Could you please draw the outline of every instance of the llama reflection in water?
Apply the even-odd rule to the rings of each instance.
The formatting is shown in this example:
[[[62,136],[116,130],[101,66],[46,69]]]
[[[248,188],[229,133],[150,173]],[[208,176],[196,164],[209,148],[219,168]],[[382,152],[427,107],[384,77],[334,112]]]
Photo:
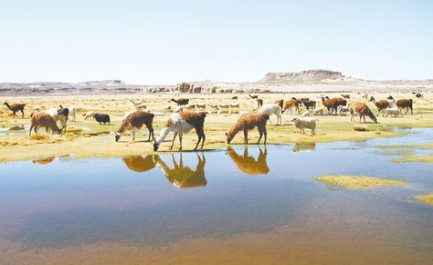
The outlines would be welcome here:
[[[268,174],[269,170],[266,160],[267,154],[267,150],[265,146],[264,152],[259,146],[259,154],[257,160],[252,156],[250,156],[248,150],[248,146],[244,146],[244,151],[242,156],[237,154],[235,150],[230,147],[227,148],[227,153],[235,164],[236,164],[239,170],[247,174],[251,175]]]
[[[193,171],[189,166],[184,166],[183,162],[182,153],[180,153],[180,159],[178,164],[173,154],[171,155],[174,168],[169,168],[165,162],[157,155],[155,159],[161,168],[164,174],[170,183],[174,186],[180,188],[185,188],[198,187],[205,186],[207,183],[204,170],[206,161],[205,157],[203,153],[201,155],[197,154],[198,160],[195,171]]]
[[[136,172],[144,172],[148,171],[152,169],[156,166],[156,157],[158,157],[158,155],[147,155],[146,157],[138,156],[134,156],[124,157],[123,160],[125,164],[128,168],[129,169]]]

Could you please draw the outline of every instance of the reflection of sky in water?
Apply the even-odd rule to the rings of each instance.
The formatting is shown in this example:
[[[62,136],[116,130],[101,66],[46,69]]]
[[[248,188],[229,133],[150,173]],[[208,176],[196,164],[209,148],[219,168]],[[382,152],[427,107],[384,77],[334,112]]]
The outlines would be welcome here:
[[[181,154],[107,159],[94,159],[78,160],[58,158],[51,163],[42,165],[25,162],[1,164],[0,183],[0,236],[19,241],[27,248],[49,246],[64,246],[105,241],[116,241],[135,244],[161,244],[186,237],[205,236],[225,237],[245,232],[263,232],[304,220],[326,220],[336,227],[353,222],[369,225],[379,230],[398,227],[400,235],[424,245],[432,242],[433,235],[432,220],[433,212],[430,208],[414,201],[412,195],[433,192],[432,164],[415,163],[392,164],[387,157],[378,155],[376,145],[408,142],[407,138],[393,139],[378,139],[361,142],[344,142],[328,144],[317,144],[311,152],[293,152],[294,145],[277,145],[259,146],[249,145],[246,153],[243,145],[232,145],[233,150],[222,150],[200,153],[188,152]],[[348,174],[403,179],[410,183],[404,187],[381,188],[364,191],[334,190],[314,180],[316,176],[326,174]],[[429,135],[421,129],[423,141],[430,141]],[[412,144],[418,141],[415,135],[409,134]],[[363,228],[351,232],[362,234]]]

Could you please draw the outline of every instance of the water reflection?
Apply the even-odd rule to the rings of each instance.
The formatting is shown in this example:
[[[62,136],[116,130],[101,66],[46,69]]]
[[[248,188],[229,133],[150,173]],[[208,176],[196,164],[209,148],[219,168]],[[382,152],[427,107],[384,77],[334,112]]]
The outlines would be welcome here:
[[[207,182],[204,169],[205,169],[206,159],[203,153],[201,153],[201,156],[197,153],[198,162],[194,171],[189,167],[184,165],[183,160],[182,153],[180,153],[180,159],[178,164],[173,154],[171,155],[174,168],[170,168],[159,156],[155,156],[155,159],[161,168],[164,174],[170,183],[174,186],[180,188],[186,188],[199,187],[206,186]]]
[[[313,143],[295,143],[293,146],[292,150],[293,152],[308,151],[314,151],[316,147],[316,143],[312,142]]]
[[[270,171],[266,161],[267,155],[267,151],[266,146],[263,151],[259,146],[259,153],[257,159],[252,156],[250,156],[248,150],[248,146],[245,145],[244,148],[243,155],[239,155],[235,150],[230,147],[227,147],[227,153],[239,169],[241,171],[247,174],[253,175],[266,174]]]
[[[32,160],[32,163],[35,164],[47,164],[52,163],[55,159],[54,155],[53,157],[44,158],[42,159],[38,159]]]
[[[147,155],[146,157],[140,156],[133,156],[125,157],[124,156],[123,161],[127,167],[129,169],[136,172],[144,172],[148,171],[152,169],[156,166],[156,157],[159,155]]]

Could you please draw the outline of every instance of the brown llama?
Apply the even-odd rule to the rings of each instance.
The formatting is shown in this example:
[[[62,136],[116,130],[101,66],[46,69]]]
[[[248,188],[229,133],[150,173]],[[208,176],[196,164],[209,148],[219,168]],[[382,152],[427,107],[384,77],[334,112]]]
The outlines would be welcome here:
[[[14,103],[11,105],[8,104],[8,102],[4,102],[4,106],[5,104],[7,108],[13,112],[13,117],[17,116],[16,115],[16,112],[20,111],[22,114],[22,118],[24,118],[24,108],[26,104],[18,103]]]
[[[244,147],[244,151],[242,155],[237,154],[236,151],[229,146],[227,149],[227,153],[239,169],[241,171],[247,174],[252,175],[266,174],[270,171],[266,161],[267,155],[267,148],[263,151],[259,147],[259,154],[257,159],[249,155],[247,146]]]
[[[204,155],[202,152],[202,157],[197,153],[198,162],[194,171],[189,166],[184,166],[183,162],[182,153],[180,153],[180,160],[178,164],[172,153],[172,159],[174,168],[170,168],[159,156],[156,156],[156,162],[158,163],[167,179],[172,185],[178,188],[190,188],[206,186],[207,185],[207,181],[205,177],[205,168],[206,160]]]
[[[353,117],[357,114],[359,114],[360,118],[359,121],[360,123],[362,118],[363,118],[365,124],[365,116],[369,116],[369,118],[373,120],[376,124],[377,122],[376,116],[372,113],[372,112],[368,106],[364,103],[360,102],[353,102],[349,104],[348,108],[351,115],[351,121],[355,121]]]
[[[164,127],[161,131],[158,139],[154,140],[154,151],[157,151],[160,145],[168,134],[170,132],[174,132],[174,134],[170,148],[172,150],[177,135],[179,135],[180,149],[178,150],[182,150],[182,137],[184,132],[188,132],[194,128],[195,128],[198,137],[198,141],[194,149],[197,150],[199,144],[202,142],[201,147],[202,150],[205,141],[204,124],[206,114],[202,112],[186,111],[182,111],[180,112],[171,114]]]
[[[379,115],[382,110],[386,110],[385,109],[390,107],[391,106],[389,101],[387,100],[382,100],[376,101],[374,97],[372,95],[369,100],[369,102],[372,102],[376,106],[378,110],[378,114],[376,115]],[[383,113],[383,117],[385,115],[384,111]]]
[[[123,133],[132,129],[133,141],[135,140],[135,135],[136,131],[140,130],[143,125],[147,125],[146,126],[149,132],[149,136],[147,141],[150,141],[150,138],[154,139],[154,131],[152,125],[154,117],[154,114],[148,112],[140,111],[136,111],[130,114],[124,119],[122,124],[117,132],[113,132],[115,133],[115,141],[117,142],[120,138]]]
[[[284,109],[283,107],[282,113],[287,110],[291,110],[289,111],[292,112],[292,108],[295,107],[296,111],[296,113],[299,113],[299,105],[302,103],[294,97],[293,96],[290,100],[286,100],[285,104],[284,105]]]
[[[258,99],[258,95],[250,95],[249,93],[249,97],[252,99]]]
[[[252,130],[253,128],[257,127],[259,132],[259,139],[257,143],[258,144],[264,134],[264,143],[266,146],[267,137],[266,124],[269,119],[269,115],[260,113],[247,113],[240,116],[235,125],[226,133],[227,143],[230,143],[231,141],[236,135],[239,131],[243,130],[244,134],[244,143],[248,145],[248,130]]]
[[[47,113],[43,112],[39,112],[31,115],[31,124],[29,132],[29,136],[31,136],[31,132],[33,127],[36,134],[40,126],[41,127],[45,127],[48,132],[49,128],[52,132],[52,134],[57,133],[61,134],[61,130],[57,125],[56,121],[55,120],[52,116]]]
[[[411,99],[399,99],[401,100],[397,100],[396,104],[400,111],[400,113],[402,109],[406,109],[406,111],[405,113],[406,115],[410,108],[411,114],[412,116],[413,114],[413,100]]]
[[[322,104],[327,108],[328,112],[328,114],[334,113],[337,114],[338,105],[339,106],[346,106],[347,102],[345,99],[341,98],[336,98],[322,97]]]
[[[181,98],[177,99],[171,98],[173,99],[169,100],[175,102],[178,106],[187,105],[189,103],[189,99],[185,98]]]

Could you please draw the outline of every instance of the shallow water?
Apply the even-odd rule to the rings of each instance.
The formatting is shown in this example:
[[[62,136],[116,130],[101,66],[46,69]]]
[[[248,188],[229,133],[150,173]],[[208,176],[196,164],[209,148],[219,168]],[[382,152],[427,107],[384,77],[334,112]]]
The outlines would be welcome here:
[[[49,158],[45,160],[0,164],[0,264],[89,264],[199,264],[313,264],[430,264],[433,259],[433,208],[413,200],[413,195],[433,193],[433,165],[418,163],[391,163],[389,157],[380,155],[378,146],[388,144],[424,143],[433,141],[431,129],[412,130],[404,137],[353,142],[307,145],[233,146],[227,149],[208,152],[149,155],[111,159],[97,159],[75,160],[69,157]],[[315,180],[316,176],[329,174],[352,174],[406,180],[408,185],[401,187],[385,187],[366,190],[348,190],[328,186]]]

